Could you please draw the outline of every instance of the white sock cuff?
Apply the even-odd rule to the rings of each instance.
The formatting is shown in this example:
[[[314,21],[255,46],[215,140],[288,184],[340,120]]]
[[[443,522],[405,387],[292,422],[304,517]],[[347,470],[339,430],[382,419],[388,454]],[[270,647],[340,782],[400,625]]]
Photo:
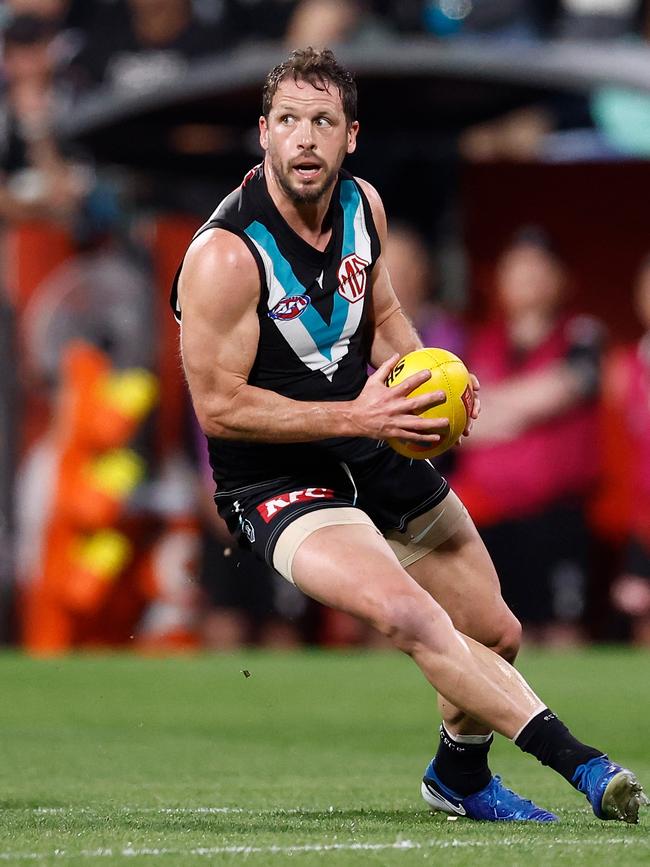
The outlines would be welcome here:
[[[523,731],[530,722],[537,716],[546,709],[546,704],[541,703],[537,708],[529,717],[512,738],[512,742],[515,743]]]
[[[460,744],[471,744],[478,745],[487,743],[493,737],[493,731],[487,734],[479,735],[480,734],[468,735],[454,734],[449,732],[443,724],[441,728],[449,739]]]

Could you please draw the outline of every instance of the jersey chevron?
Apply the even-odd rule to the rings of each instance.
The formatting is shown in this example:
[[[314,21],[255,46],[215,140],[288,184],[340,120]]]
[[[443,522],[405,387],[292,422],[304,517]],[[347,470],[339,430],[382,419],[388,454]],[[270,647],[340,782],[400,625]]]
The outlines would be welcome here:
[[[312,305],[306,305],[299,317],[287,320],[274,318],[275,325],[294,352],[309,369],[321,372],[331,381],[341,360],[347,353],[350,339],[361,325],[364,303],[353,303],[332,286],[333,298],[332,313],[328,324]],[[289,262],[281,252],[275,239],[268,229],[260,221],[254,221],[245,228],[245,232],[255,245],[264,266],[268,293],[268,309],[273,310],[282,299],[305,294],[307,288],[298,280]],[[343,212],[344,223],[341,256],[342,260],[354,256],[366,263],[371,262],[371,240],[366,224],[362,201],[356,185],[353,181],[343,180],[340,185],[340,200]]]

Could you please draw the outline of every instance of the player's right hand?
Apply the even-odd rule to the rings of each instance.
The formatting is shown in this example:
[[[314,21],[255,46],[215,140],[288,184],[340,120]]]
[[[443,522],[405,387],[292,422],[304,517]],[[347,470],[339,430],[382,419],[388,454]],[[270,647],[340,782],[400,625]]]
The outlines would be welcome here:
[[[408,398],[408,394],[431,377],[430,371],[424,370],[410,376],[397,386],[387,388],[386,380],[400,356],[395,354],[388,359],[370,376],[358,397],[348,405],[351,420],[357,431],[356,435],[382,440],[395,437],[409,441],[433,446],[442,438],[438,432],[448,428],[449,420],[445,418],[421,418],[418,414],[445,401],[445,392],[439,390]]]

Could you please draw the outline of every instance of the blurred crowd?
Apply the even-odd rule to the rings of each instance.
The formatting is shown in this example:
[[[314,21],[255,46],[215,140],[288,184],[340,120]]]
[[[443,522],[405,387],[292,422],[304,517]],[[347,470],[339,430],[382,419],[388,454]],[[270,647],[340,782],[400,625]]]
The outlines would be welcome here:
[[[87,96],[147,94],[182,78],[191,63],[253,50],[259,43],[380,45],[383,40],[405,37],[429,38],[432,42],[508,43],[508,52],[526,51],[530,45],[552,38],[560,42],[644,43],[650,31],[645,0],[366,0],[5,0],[0,7],[2,42],[2,101],[0,109],[0,215],[9,220],[43,216],[63,222],[76,221],[77,230],[88,233],[116,219],[116,203],[97,178],[89,157],[56,142],[55,120]],[[563,160],[647,155],[650,151],[647,99],[641,94],[603,86],[589,95],[550,96],[466,129],[455,146],[462,158],[475,162],[536,159]],[[220,143],[218,129],[189,127],[178,131],[178,152],[216,149]],[[155,205],[163,205],[173,183],[167,177],[152,197]],[[166,203],[173,207],[185,207],[192,195],[186,188]],[[217,184],[210,190],[223,193]]]
[[[365,44],[409,36],[438,40],[504,40],[513,50],[545,39],[643,42],[649,34],[646,3],[633,0],[146,0],[5,0],[0,9],[2,40],[2,98],[0,102],[0,217],[5,235],[0,317],[5,368],[15,373],[0,405],[0,485],[11,489],[0,539],[13,538],[13,555],[0,568],[5,608],[4,633],[36,652],[57,652],[79,646],[116,645],[231,648],[250,643],[284,647],[302,643],[367,644],[376,639],[344,616],[325,611],[235,546],[215,510],[205,448],[180,381],[171,326],[161,300],[176,262],[178,252],[222,194],[240,181],[237,176],[201,180],[199,196],[183,180],[162,182],[96,166],[90,154],[56,138],[56,118],[95,93],[145,93],[182,77],[191,64],[268,42],[296,45]],[[469,441],[441,458],[441,467],[470,509],[495,561],[506,599],[523,623],[529,640],[552,644],[578,643],[594,637],[650,643],[650,257],[638,262],[634,293],[638,340],[623,344],[600,320],[573,305],[570,260],[542,225],[523,225],[496,256],[494,288],[487,315],[476,321],[467,302],[480,287],[466,285],[454,194],[445,188],[434,216],[399,210],[408,155],[402,157],[396,194],[386,202],[395,222],[385,255],[403,306],[429,346],[443,346],[461,355],[481,379],[484,412]],[[452,162],[644,156],[650,145],[633,125],[634,113],[650,111],[641,96],[632,108],[625,92],[604,89],[585,98],[550,99],[466,130],[455,143]],[[623,102],[630,110],[622,127],[609,124]],[[594,629],[594,610],[609,612],[606,628]],[[425,171],[433,185],[441,164],[433,156]],[[383,189],[381,162],[373,179]]]

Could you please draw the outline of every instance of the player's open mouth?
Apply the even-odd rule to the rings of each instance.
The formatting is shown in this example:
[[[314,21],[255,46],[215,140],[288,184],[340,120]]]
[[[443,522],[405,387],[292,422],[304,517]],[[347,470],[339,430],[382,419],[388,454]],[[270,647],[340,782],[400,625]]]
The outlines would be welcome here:
[[[321,166],[317,164],[302,164],[293,167],[295,172],[301,177],[307,179],[311,179],[317,176],[321,171]]]

